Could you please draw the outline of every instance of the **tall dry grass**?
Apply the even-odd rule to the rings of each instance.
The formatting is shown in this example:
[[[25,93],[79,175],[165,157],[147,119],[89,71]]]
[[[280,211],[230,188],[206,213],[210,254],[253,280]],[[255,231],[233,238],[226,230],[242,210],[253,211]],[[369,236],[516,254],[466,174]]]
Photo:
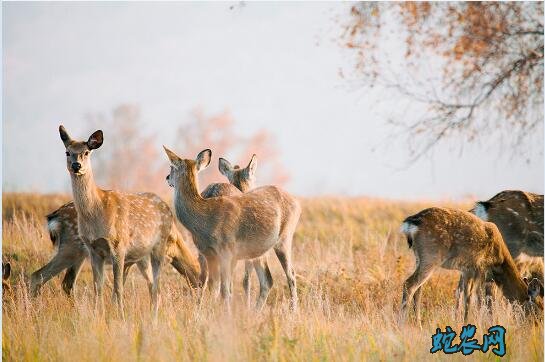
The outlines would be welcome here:
[[[303,214],[295,236],[294,254],[300,300],[300,310],[294,314],[289,311],[285,277],[275,256],[268,255],[275,282],[267,305],[260,315],[245,309],[242,297],[241,270],[237,270],[233,316],[224,315],[221,301],[208,298],[200,307],[183,280],[168,266],[162,281],[162,301],[158,324],[154,327],[149,318],[149,298],[144,282],[137,272],[132,272],[126,286],[126,321],[119,320],[108,302],[105,319],[94,314],[91,270],[88,264],[83,268],[73,300],[63,296],[58,277],[44,287],[40,296],[34,299],[27,292],[29,275],[48,260],[53,251],[45,229],[44,216],[70,197],[61,195],[52,196],[9,194],[3,196],[3,258],[12,261],[14,294],[3,304],[3,360],[106,360],[203,360],[222,361],[257,360],[408,360],[447,359],[442,352],[430,355],[431,337],[437,327],[444,329],[447,324],[459,332],[464,322],[454,309],[454,290],[458,274],[454,272],[439,272],[425,285],[423,295],[423,330],[410,323],[401,326],[398,322],[402,283],[414,270],[414,256],[397,230],[402,218],[432,204],[427,202],[412,203],[360,198],[319,198],[303,200]],[[469,321],[476,326],[479,341],[490,326],[501,324],[507,328],[507,358],[514,360],[543,360],[543,325],[526,321],[518,309],[501,301],[495,302],[492,316],[476,309]],[[482,360],[497,359],[493,354],[476,351],[471,357]],[[468,209],[469,203],[447,205]],[[467,360],[460,353],[448,359]],[[106,296],[111,295],[111,283],[107,282]],[[254,286],[258,281],[252,275]]]

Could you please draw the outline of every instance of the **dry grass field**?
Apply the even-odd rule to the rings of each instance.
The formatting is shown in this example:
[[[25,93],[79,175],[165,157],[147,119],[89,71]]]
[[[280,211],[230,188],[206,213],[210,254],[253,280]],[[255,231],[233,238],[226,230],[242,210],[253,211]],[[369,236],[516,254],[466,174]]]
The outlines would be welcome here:
[[[455,311],[454,292],[458,278],[456,272],[440,272],[433,276],[423,290],[423,329],[410,323],[400,326],[398,322],[402,283],[414,271],[414,257],[405,240],[398,232],[401,221],[408,215],[433,204],[469,209],[470,202],[455,204],[444,202],[401,202],[364,198],[324,198],[302,199],[303,213],[294,239],[294,257],[298,280],[300,307],[296,314],[289,312],[287,282],[274,253],[268,257],[275,282],[266,306],[261,314],[246,310],[242,297],[242,270],[240,262],[236,274],[233,316],[224,315],[221,300],[206,299],[199,307],[185,281],[168,265],[162,281],[162,301],[157,326],[150,322],[148,289],[134,267],[125,288],[127,317],[125,322],[116,317],[111,304],[111,269],[106,267],[110,281],[106,282],[106,317],[101,318],[94,314],[91,267],[87,262],[77,282],[75,298],[67,298],[62,292],[59,277],[46,284],[38,298],[31,298],[28,292],[29,275],[48,261],[54,251],[45,228],[45,215],[70,198],[66,195],[3,194],[3,260],[12,262],[12,296],[4,300],[2,316],[3,361],[38,360],[56,361],[137,360],[143,361],[168,360],[230,361],[251,360],[372,360],[395,360],[418,361],[431,359],[468,360],[461,354],[447,356],[441,352],[430,355],[431,335],[448,325],[458,332],[465,323]],[[507,360],[543,361],[543,325],[526,321],[518,310],[500,300],[495,302],[492,316],[478,309],[470,315],[470,322],[477,326],[477,340],[491,326],[499,324],[506,328]],[[491,353],[476,351],[469,359],[490,360],[500,359]],[[257,278],[253,275],[253,292],[255,301]]]

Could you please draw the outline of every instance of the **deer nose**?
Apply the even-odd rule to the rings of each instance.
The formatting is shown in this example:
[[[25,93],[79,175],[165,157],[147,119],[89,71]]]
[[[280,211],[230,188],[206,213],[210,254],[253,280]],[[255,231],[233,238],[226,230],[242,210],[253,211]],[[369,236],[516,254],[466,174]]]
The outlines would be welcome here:
[[[81,168],[81,164],[78,162],[73,162],[71,166],[74,172],[78,172]]]
[[[167,175],[166,177],[166,181],[169,181],[169,176],[171,175]]]

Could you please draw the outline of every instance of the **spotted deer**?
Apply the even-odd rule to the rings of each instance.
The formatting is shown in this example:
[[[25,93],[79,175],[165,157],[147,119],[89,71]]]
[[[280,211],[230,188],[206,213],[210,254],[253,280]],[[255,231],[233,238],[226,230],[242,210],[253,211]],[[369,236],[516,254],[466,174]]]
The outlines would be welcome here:
[[[11,272],[11,265],[8,261],[7,263],[2,263],[2,294],[4,298],[12,293],[10,280]]]
[[[292,309],[297,309],[297,297],[296,282],[291,253],[293,235],[299,219],[301,211],[300,203],[289,194],[275,186],[261,187],[239,195],[215,197],[206,199],[199,195],[197,173],[209,165],[212,152],[208,149],[200,152],[195,160],[181,158],[165,147],[165,151],[171,163],[170,173],[167,179],[170,186],[174,188],[174,201],[176,214],[181,223],[192,233],[196,245],[200,252],[206,259],[211,275],[219,275],[221,294],[230,312],[231,288],[231,271],[238,260],[254,259],[265,254],[269,249],[273,248],[286,274],[290,293],[290,305]],[[260,294],[257,304],[259,308],[266,302]]]
[[[407,218],[403,222],[401,229],[406,236],[410,248],[412,248],[416,258],[416,271],[404,282],[402,301],[402,315],[406,319],[408,303],[414,298],[414,307],[418,324],[421,324],[420,315],[420,300],[423,285],[437,268],[441,267],[446,269],[459,270],[465,278],[464,320],[467,320],[471,296],[473,289],[483,289],[487,282],[493,281],[502,291],[504,295],[509,301],[523,304],[527,299],[527,288],[520,276],[512,257],[495,224],[483,221],[471,213],[464,211],[433,207],[424,210]]]
[[[516,264],[519,271],[543,281],[544,226],[543,221],[543,195],[534,194],[517,190],[506,190],[497,194],[489,200],[476,202],[474,208],[470,211],[483,220],[494,223],[498,228],[508,249]],[[456,292],[458,303],[464,296],[465,280],[461,275]],[[487,289],[486,295],[490,298],[494,293],[493,289]]]
[[[89,256],[89,252],[78,234],[77,211],[72,200],[46,216],[50,238],[56,250],[54,257],[45,265],[31,275],[31,284],[30,289],[33,296],[37,295],[41,287],[51,279],[66,269],[62,285],[63,291],[70,296],[84,261]],[[168,258],[173,267],[186,278],[192,287],[197,287],[199,283],[200,266],[197,261],[183,241],[181,234],[173,227],[169,240],[169,247],[167,253]],[[128,272],[130,267],[135,264],[125,263],[124,277]],[[140,270],[145,273],[145,268]],[[144,274],[145,279],[148,275]]]
[[[255,182],[255,172],[257,165],[256,155],[254,154],[249,163],[245,168],[240,168],[237,164],[233,167],[229,161],[223,158],[219,158],[219,171],[229,180],[230,184],[220,183],[215,183],[208,186],[200,195],[204,198],[235,195],[246,192],[254,188]],[[266,255],[250,260],[245,260],[245,270],[243,280],[243,286],[245,293],[246,306],[250,306],[251,281],[250,276],[252,268],[255,269],[260,285],[260,295],[257,300],[266,300],[273,283],[272,275],[269,268]],[[235,190],[226,186],[236,186]],[[261,309],[262,305],[256,307]]]
[[[167,253],[168,240],[174,226],[173,216],[167,204],[156,195],[151,193],[142,193],[132,194],[102,189],[97,186],[94,179],[90,160],[92,152],[103,144],[103,132],[99,130],[94,132],[87,141],[77,141],[72,139],[62,125],[59,128],[60,137],[66,149],[66,162],[68,171],[71,177],[72,188],[78,223],[78,234],[90,252],[96,300],[102,313],[104,309],[102,292],[104,280],[104,264],[106,259],[111,259],[113,270],[113,292],[112,297],[115,301],[120,315],[124,319],[123,282],[123,273],[126,263],[136,263],[144,272],[150,282],[150,295],[153,321],[157,319],[159,300],[159,282],[162,265]],[[130,167],[130,165],[120,165],[120,167]]]

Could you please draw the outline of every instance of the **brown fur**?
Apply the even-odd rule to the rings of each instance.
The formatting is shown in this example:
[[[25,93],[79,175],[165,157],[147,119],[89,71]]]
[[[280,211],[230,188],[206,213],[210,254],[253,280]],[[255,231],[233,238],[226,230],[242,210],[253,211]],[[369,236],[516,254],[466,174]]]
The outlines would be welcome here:
[[[63,205],[46,217],[51,240],[57,251],[52,259],[45,265],[31,275],[31,294],[35,296],[41,287],[51,279],[66,269],[65,277],[62,282],[62,288],[67,295],[71,294],[84,260],[90,255],[88,251],[78,234],[77,223],[77,213],[73,201]],[[173,227],[167,252],[171,265],[186,278],[193,288],[198,285],[198,277],[200,273],[200,268],[197,260],[190,252],[177,228]],[[125,263],[124,277],[126,276],[129,268],[134,264]]]
[[[2,290],[3,298],[10,296],[12,293],[11,285],[10,281],[11,271],[11,265],[8,261],[7,263],[2,263]]]
[[[543,254],[544,250],[543,223],[543,195],[535,194],[518,190],[506,190],[497,194],[489,200],[477,202],[471,212],[475,214],[482,219],[496,224],[521,274],[526,276],[535,277],[543,282]],[[465,280],[461,276],[456,293],[458,302],[464,297]],[[486,292],[488,297],[495,294],[494,289],[490,289]]]
[[[247,192],[254,188],[255,180],[255,172],[257,165],[256,155],[254,154],[249,163],[245,168],[241,168],[237,165],[233,167],[230,162],[223,158],[219,158],[219,171],[229,180],[230,184],[222,183],[215,183],[208,186],[200,195],[204,198],[238,195],[242,192]],[[252,268],[255,269],[260,285],[260,292],[256,306],[257,311],[261,309],[273,284],[272,275],[269,268],[266,255],[250,260],[245,260],[245,271],[243,279],[243,286],[245,293],[246,305],[250,306],[251,281],[250,276]],[[233,186],[237,187],[233,190]]]
[[[420,299],[422,286],[438,267],[457,270],[461,271],[466,281],[464,318],[467,319],[472,291],[475,287],[479,289],[484,288],[487,282],[493,282],[498,285],[507,299],[511,302],[515,301],[523,304],[527,298],[527,288],[520,278],[519,273],[508,249],[504,242],[498,229],[493,223],[485,222],[468,212],[441,208],[430,208],[408,218],[403,222],[402,230],[413,243],[412,247],[417,261],[415,271],[406,281],[403,288],[402,309],[403,315],[406,316],[408,303],[414,298],[415,309],[418,321],[420,324]]]
[[[207,150],[200,152],[196,160],[182,159],[171,151],[165,148],[171,163],[171,171],[169,177],[169,184],[174,187],[174,203],[177,217],[192,234],[199,251],[205,256],[211,275],[221,275],[221,293],[229,308],[231,295],[231,272],[237,260],[253,259],[264,255],[270,248],[274,248],[287,276],[292,308],[297,307],[297,296],[295,276],[291,259],[291,245],[294,231],[299,219],[301,208],[297,200],[287,193],[274,186],[262,187],[240,195],[216,197],[205,199],[198,193],[197,172],[207,167],[210,161],[211,151]]]
[[[113,293],[120,315],[124,317],[123,284],[123,273],[125,269],[125,263],[136,263],[146,277],[149,286],[153,317],[156,321],[158,311],[159,297],[159,277],[168,246],[173,223],[173,217],[168,205],[156,195],[149,193],[128,194],[99,188],[95,183],[90,162],[90,156],[93,150],[99,148],[103,142],[103,134],[100,130],[93,133],[86,142],[72,140],[64,128],[60,125],[59,132],[66,149],[67,168],[71,177],[74,200],[78,222],[78,234],[90,251],[96,297],[103,312],[103,299],[102,292],[104,279],[103,274],[105,259],[109,258],[112,262],[114,280]],[[130,165],[120,165],[120,167],[130,167]]]

